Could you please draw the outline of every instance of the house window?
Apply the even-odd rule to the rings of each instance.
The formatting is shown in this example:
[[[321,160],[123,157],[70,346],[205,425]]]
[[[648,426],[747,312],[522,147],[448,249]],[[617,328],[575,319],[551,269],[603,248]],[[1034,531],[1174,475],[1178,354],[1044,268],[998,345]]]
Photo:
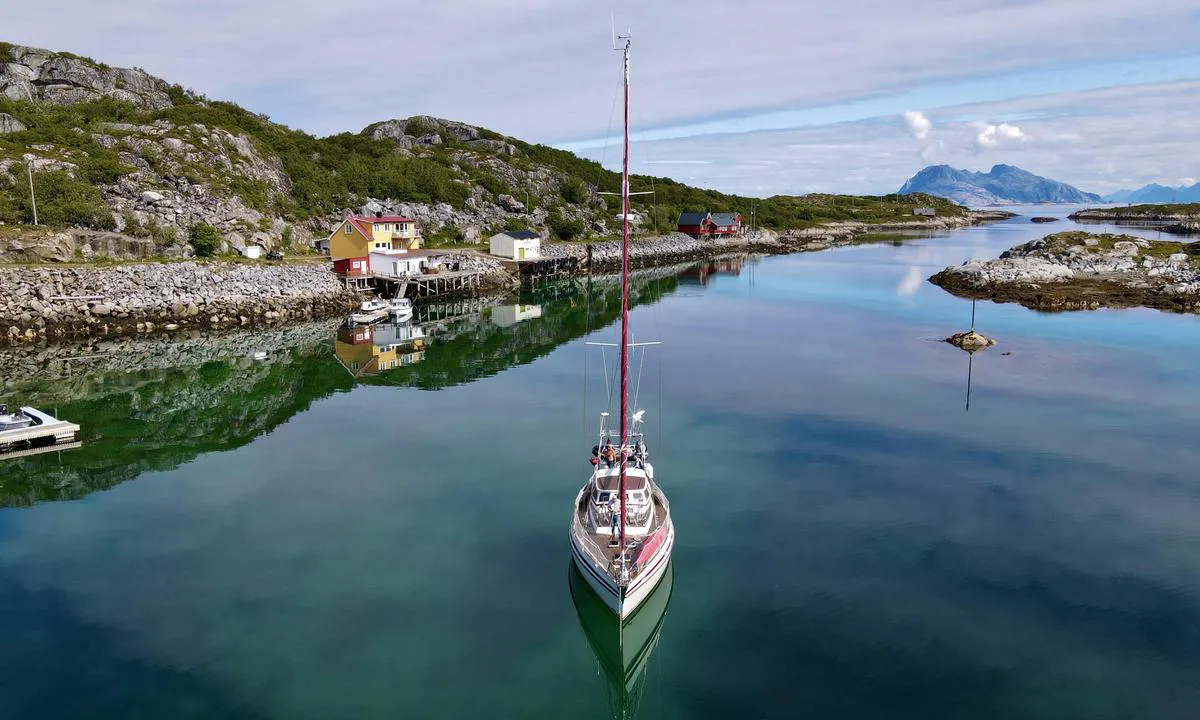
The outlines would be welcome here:
[[[351,234],[352,232],[352,227],[351,225],[348,221],[345,225],[345,233],[347,234]]]
[[[374,223],[376,224],[373,224],[373,231],[377,232],[380,231],[380,226],[378,223]]]

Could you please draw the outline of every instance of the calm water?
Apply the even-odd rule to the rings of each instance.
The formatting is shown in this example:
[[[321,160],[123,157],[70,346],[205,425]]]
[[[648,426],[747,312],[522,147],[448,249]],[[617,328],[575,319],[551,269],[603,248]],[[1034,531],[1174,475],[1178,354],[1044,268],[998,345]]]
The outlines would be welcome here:
[[[639,718],[1193,718],[1200,709],[1200,318],[1140,310],[1041,315],[1015,305],[979,304],[977,323],[1000,344],[974,357],[967,412],[968,355],[935,340],[970,324],[970,306],[924,281],[937,270],[1068,226],[1032,226],[1027,218],[941,237],[746,262],[737,273],[641,279],[633,322],[638,339],[665,341],[645,359],[640,405],[647,408],[655,465],[672,502],[678,538],[666,612],[643,624],[633,686]],[[605,395],[600,351],[582,344],[613,337],[614,289],[606,286],[587,296],[562,289],[439,327],[371,366],[373,344],[317,326],[311,340],[261,339],[269,359],[217,358],[199,341],[191,363],[150,347],[126,370],[93,358],[105,348],[65,349],[84,358],[66,372],[48,359],[35,377],[7,378],[10,401],[31,400],[85,426],[83,449],[0,463],[0,718],[606,717],[619,690],[590,616],[572,595],[566,532],[570,502],[588,473],[588,448]]]

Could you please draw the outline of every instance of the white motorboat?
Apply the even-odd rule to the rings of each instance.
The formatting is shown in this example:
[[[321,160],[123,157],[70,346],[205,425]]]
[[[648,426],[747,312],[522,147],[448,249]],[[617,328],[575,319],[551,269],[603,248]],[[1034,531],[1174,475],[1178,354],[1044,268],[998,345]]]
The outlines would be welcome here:
[[[364,301],[360,306],[359,311],[352,313],[349,317],[350,322],[356,324],[371,324],[387,318],[389,314],[389,306],[386,301],[379,299]]]
[[[655,480],[643,433],[639,431],[645,411],[629,414],[629,331],[628,312],[629,290],[629,132],[628,121],[630,40],[624,38],[625,129],[621,197],[622,215],[622,278],[620,347],[620,412],[617,429],[609,427],[609,412],[601,413],[600,441],[593,449],[593,472],[576,497],[572,512],[570,536],[574,561],[584,578],[606,605],[622,620],[632,614],[659,584],[670,563],[675,534],[667,498]]]
[[[7,404],[0,404],[0,431],[14,430],[27,427],[33,423],[33,418],[22,410],[24,409],[17,409],[14,413],[9,413]]]
[[[414,309],[411,300],[404,298],[395,298],[388,301],[388,307],[390,315],[397,320],[405,320],[412,317],[414,313]]]

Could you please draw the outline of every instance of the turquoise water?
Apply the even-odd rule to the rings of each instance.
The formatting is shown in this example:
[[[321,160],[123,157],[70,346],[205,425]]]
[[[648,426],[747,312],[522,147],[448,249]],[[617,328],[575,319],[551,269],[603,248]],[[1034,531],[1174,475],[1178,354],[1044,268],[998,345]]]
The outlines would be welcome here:
[[[969,325],[971,306],[924,281],[939,269],[1067,226],[1038,227],[1020,219],[938,238],[746,261],[738,273],[641,279],[633,321],[638,339],[665,341],[646,356],[641,393],[657,472],[671,500],[678,535],[671,593],[638,683],[638,718],[1191,718],[1200,704],[1200,449],[1199,318],[1138,309],[1043,315],[1015,305],[978,304],[977,326],[1000,342],[971,360],[970,411],[966,409],[968,355],[935,340]],[[567,531],[570,503],[588,473],[587,455],[605,393],[599,351],[583,342],[612,340],[613,289],[584,294],[561,289],[525,299],[541,314],[513,324],[494,311],[433,330],[412,365],[354,378],[332,333],[259,362],[233,358],[172,367],[12,379],[10,400],[39,401],[84,426],[83,449],[0,463],[0,718],[608,717],[614,688],[571,596]]]

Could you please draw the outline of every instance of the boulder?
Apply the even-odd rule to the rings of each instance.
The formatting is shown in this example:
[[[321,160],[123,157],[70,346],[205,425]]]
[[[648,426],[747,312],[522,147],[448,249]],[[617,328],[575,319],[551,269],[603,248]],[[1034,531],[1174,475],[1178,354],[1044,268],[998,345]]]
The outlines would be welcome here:
[[[500,194],[497,199],[497,204],[509,212],[516,213],[523,213],[526,209],[525,205],[512,196],[507,194]]]
[[[944,341],[968,352],[974,352],[991,346],[997,343],[995,340],[987,337],[973,330],[971,331],[956,333],[945,339]]]
[[[14,117],[5,113],[0,113],[0,135],[24,131],[26,127]]]

